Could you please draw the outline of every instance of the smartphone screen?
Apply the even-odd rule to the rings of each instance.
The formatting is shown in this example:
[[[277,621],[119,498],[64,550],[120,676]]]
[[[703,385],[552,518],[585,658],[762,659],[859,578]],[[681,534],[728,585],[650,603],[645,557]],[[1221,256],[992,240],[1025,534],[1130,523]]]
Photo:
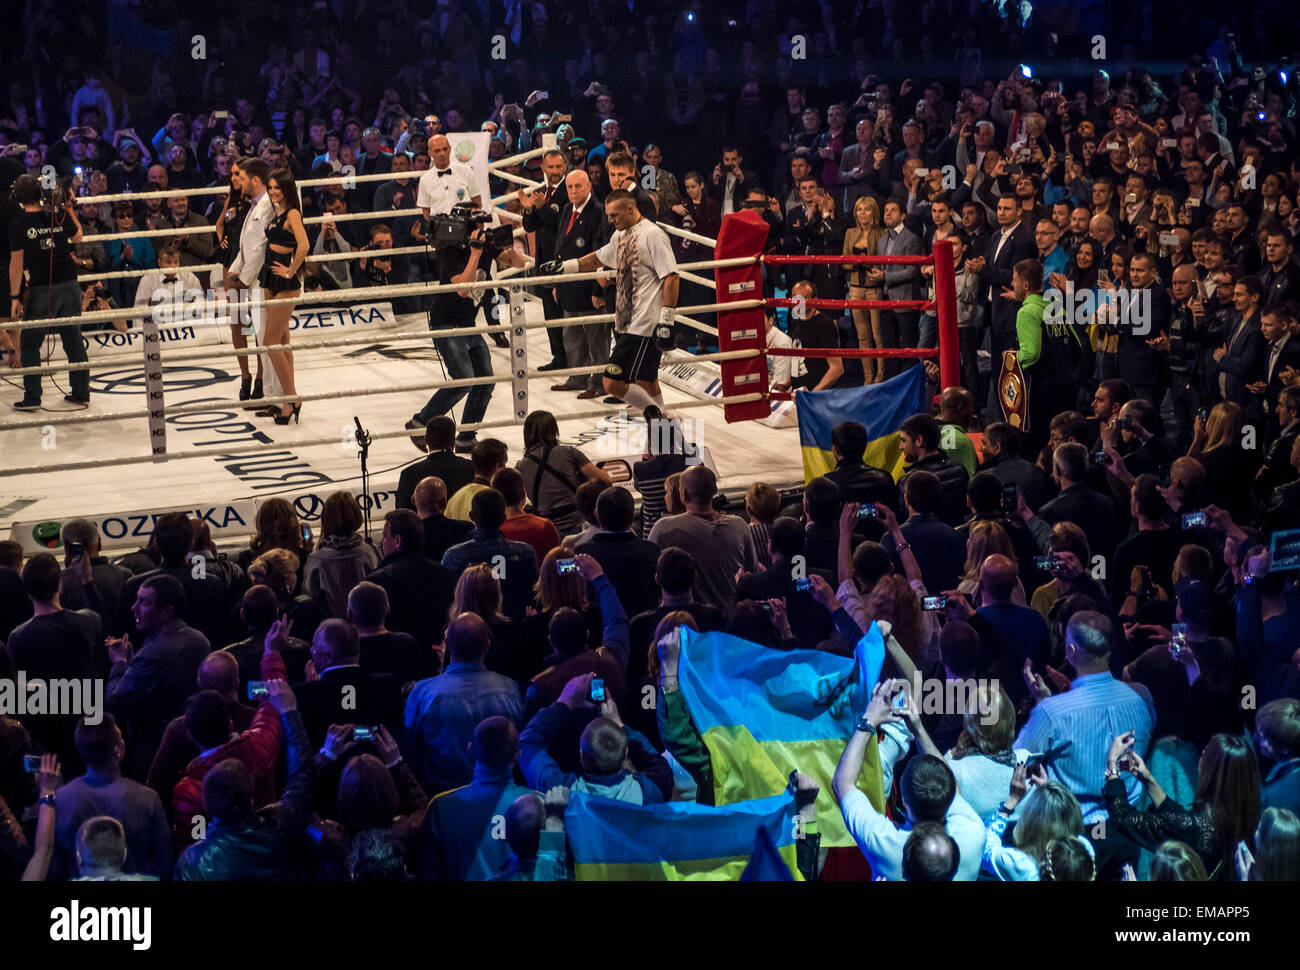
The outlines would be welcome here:
[[[250,700],[260,700],[268,697],[269,693],[265,681],[249,681],[247,685],[247,692]]]
[[[1207,516],[1204,511],[1187,513],[1182,516],[1182,529],[1187,530],[1197,528],[1204,528],[1207,524]]]
[[[1008,515],[1013,514],[1018,506],[1018,487],[1014,484],[1010,484],[1002,486],[1002,505],[1004,510]]]
[[[589,696],[591,701],[598,704],[604,702],[606,698],[606,694],[605,683],[603,678],[596,677],[591,680]]]
[[[870,503],[866,503],[859,506],[857,516],[861,519],[878,519],[878,511],[875,505]]]
[[[41,755],[37,754],[25,754],[23,760],[23,770],[27,773],[35,773],[40,771],[41,765]]]
[[[578,572],[578,566],[575,558],[557,560],[557,570],[560,575],[564,575]]]
[[[802,578],[794,580],[794,588],[796,591],[803,592],[809,591],[811,587],[810,581],[806,578]]]
[[[1110,272],[1105,269],[1098,269],[1098,281],[1104,283],[1109,283],[1111,280]]]
[[[923,598],[922,606],[924,611],[937,611],[946,609],[947,605],[947,596],[939,595],[937,596],[930,596]]]
[[[355,726],[353,730],[352,741],[373,741],[375,732],[373,727],[365,726]]]

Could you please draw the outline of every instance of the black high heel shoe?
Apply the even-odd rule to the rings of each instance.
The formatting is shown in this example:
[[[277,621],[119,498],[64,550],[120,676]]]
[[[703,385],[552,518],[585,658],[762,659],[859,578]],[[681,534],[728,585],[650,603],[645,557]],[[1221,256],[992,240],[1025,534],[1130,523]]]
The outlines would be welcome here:
[[[264,398],[263,386],[263,382],[261,378],[257,378],[252,384],[251,395],[247,392],[251,378],[243,378],[241,385],[241,389],[240,400],[250,400],[256,401]],[[256,411],[259,415],[267,408],[260,408],[255,404],[244,407],[244,410]],[[278,407],[274,411],[278,413]]]
[[[259,377],[254,381],[251,396],[254,400],[260,399],[264,397],[263,384],[263,379]]]
[[[251,377],[243,377],[241,380],[239,395],[239,400],[244,401],[249,400],[250,396],[251,381]]]
[[[278,425],[289,425],[291,418],[295,424],[299,423],[299,418],[302,406],[302,402],[300,401],[292,406],[292,410],[290,414],[286,415],[281,412],[277,412],[274,417],[274,422]]]

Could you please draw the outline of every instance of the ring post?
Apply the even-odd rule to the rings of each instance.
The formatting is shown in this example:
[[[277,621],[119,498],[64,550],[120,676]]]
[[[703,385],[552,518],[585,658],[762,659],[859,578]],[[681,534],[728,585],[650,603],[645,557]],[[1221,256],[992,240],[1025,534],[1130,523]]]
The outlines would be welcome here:
[[[747,210],[724,216],[715,248],[714,259],[721,260],[742,257],[755,258],[750,264],[715,269],[716,299],[718,304],[763,298],[762,268],[757,258],[761,255],[768,233],[767,223],[755,212]],[[724,418],[728,423],[769,417],[771,412],[766,355],[762,353],[751,358],[722,361],[721,368],[723,397],[755,393],[763,394],[762,398],[748,403],[724,405]],[[760,306],[741,310],[720,310],[717,315],[720,351],[756,349],[765,351],[764,313]]]
[[[935,240],[933,248],[935,293],[935,310],[937,318],[940,378],[940,390],[960,385],[961,379],[953,248],[950,240]]]

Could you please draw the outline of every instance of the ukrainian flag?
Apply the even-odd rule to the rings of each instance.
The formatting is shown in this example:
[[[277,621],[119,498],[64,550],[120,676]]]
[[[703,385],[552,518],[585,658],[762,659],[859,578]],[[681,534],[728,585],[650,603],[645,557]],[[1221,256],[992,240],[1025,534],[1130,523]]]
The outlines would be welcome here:
[[[832,454],[831,432],[836,425],[845,421],[857,421],[867,429],[868,443],[864,461],[890,473],[896,480],[902,473],[904,460],[899,443],[898,429],[907,417],[925,410],[926,379],[923,366],[915,366],[882,383],[855,388],[838,388],[818,392],[796,391],[795,400],[806,483],[833,470],[836,464]]]
[[[563,826],[573,853],[573,875],[585,882],[683,882],[688,879],[735,883],[748,866],[760,841],[758,832],[765,832],[792,879],[802,879],[796,857],[797,828],[794,819],[794,797],[787,793],[721,807],[676,801],[661,805],[635,805],[582,792],[571,792]]]
[[[565,815],[565,827],[575,864],[575,877],[581,881],[738,881],[757,852],[772,846],[779,860],[764,858],[766,878],[775,878],[784,866],[783,878],[798,879],[794,797],[788,793],[722,807],[680,802],[643,806],[572,791]]]
[[[791,771],[798,770],[815,778],[820,786],[817,815],[823,847],[847,847],[855,844],[834,804],[831,781],[843,750],[879,677],[885,653],[884,639],[874,623],[857,646],[853,659],[815,650],[782,651],[761,646],[724,633],[698,633],[682,627],[683,642],[679,667],[679,684],[693,723],[709,751],[714,776],[714,805],[727,807],[785,792]],[[876,743],[873,736],[858,783],[879,812],[884,810],[884,796]]]

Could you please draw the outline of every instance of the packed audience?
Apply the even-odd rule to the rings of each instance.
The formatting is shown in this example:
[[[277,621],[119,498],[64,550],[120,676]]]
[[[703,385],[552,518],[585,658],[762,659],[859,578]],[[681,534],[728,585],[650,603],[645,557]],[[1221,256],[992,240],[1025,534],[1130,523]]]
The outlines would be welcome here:
[[[674,454],[647,454],[634,472],[641,508],[535,414],[536,442],[564,457],[564,480],[537,488],[537,459],[485,438],[460,458],[451,420],[436,417],[373,546],[354,495],[331,495],[314,539],[283,499],[263,502],[249,547],[232,558],[185,514],[161,516],[147,547],[111,562],[88,519],[64,524],[65,561],[0,544],[0,662],[33,678],[100,677],[110,714],[99,723],[42,715],[0,720],[0,866],[8,879],[571,879],[563,809],[573,789],[638,804],[713,799],[712,765],[679,699],[677,630],[721,631],[779,650],[851,651],[873,623],[887,636],[887,660],[828,790],[794,779],[800,814],[841,813],[858,847],[799,852],[806,878],[1226,881],[1300,879],[1300,602],[1284,535],[1300,527],[1300,314],[1294,64],[1278,58],[1291,28],[1270,4],[1209,36],[1185,8],[1136,3],[1132,17],[1162,17],[1160,34],[1205,46],[1175,71],[1156,78],[1117,28],[1103,69],[1071,53],[1104,26],[1092,11],[1047,10],[1024,23],[1013,5],[928,3],[906,21],[897,2],[827,3],[781,22],[776,4],[754,2],[735,26],[722,12],[563,3],[511,6],[509,60],[488,59],[493,18],[447,4],[431,19],[317,6],[271,14],[306,29],[276,32],[243,11],[214,25],[203,71],[156,57],[151,80],[128,54],[133,24],[88,64],[53,57],[47,5],[34,0],[4,43],[23,48],[0,119],[0,142],[29,145],[22,166],[77,175],[82,194],[228,184],[231,155],[257,155],[298,175],[390,171],[394,180],[304,194],[308,214],[410,209],[431,133],[486,127],[498,158],[557,134],[566,174],[601,199],[610,175],[642,172],[655,217],[712,236],[723,215],[750,208],[768,222],[770,252],[829,255],[955,252],[962,381],[901,425],[902,475],[869,466],[867,429],[849,420],[834,429],[835,470],[790,494],[756,481],[731,512],[710,469]],[[921,312],[805,309],[771,316],[769,338],[812,347],[935,346],[937,319]],[[932,271],[836,264],[768,273],[768,290],[798,297],[921,299],[933,291]],[[818,391],[891,379],[904,361],[810,359],[773,375],[774,386]],[[312,229],[312,252],[420,243],[423,220],[405,216]],[[222,218],[220,195],[81,213],[119,231]],[[318,286],[424,279],[418,259],[370,270],[339,260],[307,269]],[[1005,422],[994,384],[1007,349],[1029,379],[1028,429]],[[155,265],[145,237],[136,245],[84,243],[84,273]],[[931,712],[913,693],[927,683],[978,684],[976,710]],[[873,736],[888,797],[883,814],[855,784]],[[510,201],[537,248],[546,229],[524,196]],[[197,234],[180,267],[212,260]],[[708,257],[701,243],[681,239],[682,256]]]

